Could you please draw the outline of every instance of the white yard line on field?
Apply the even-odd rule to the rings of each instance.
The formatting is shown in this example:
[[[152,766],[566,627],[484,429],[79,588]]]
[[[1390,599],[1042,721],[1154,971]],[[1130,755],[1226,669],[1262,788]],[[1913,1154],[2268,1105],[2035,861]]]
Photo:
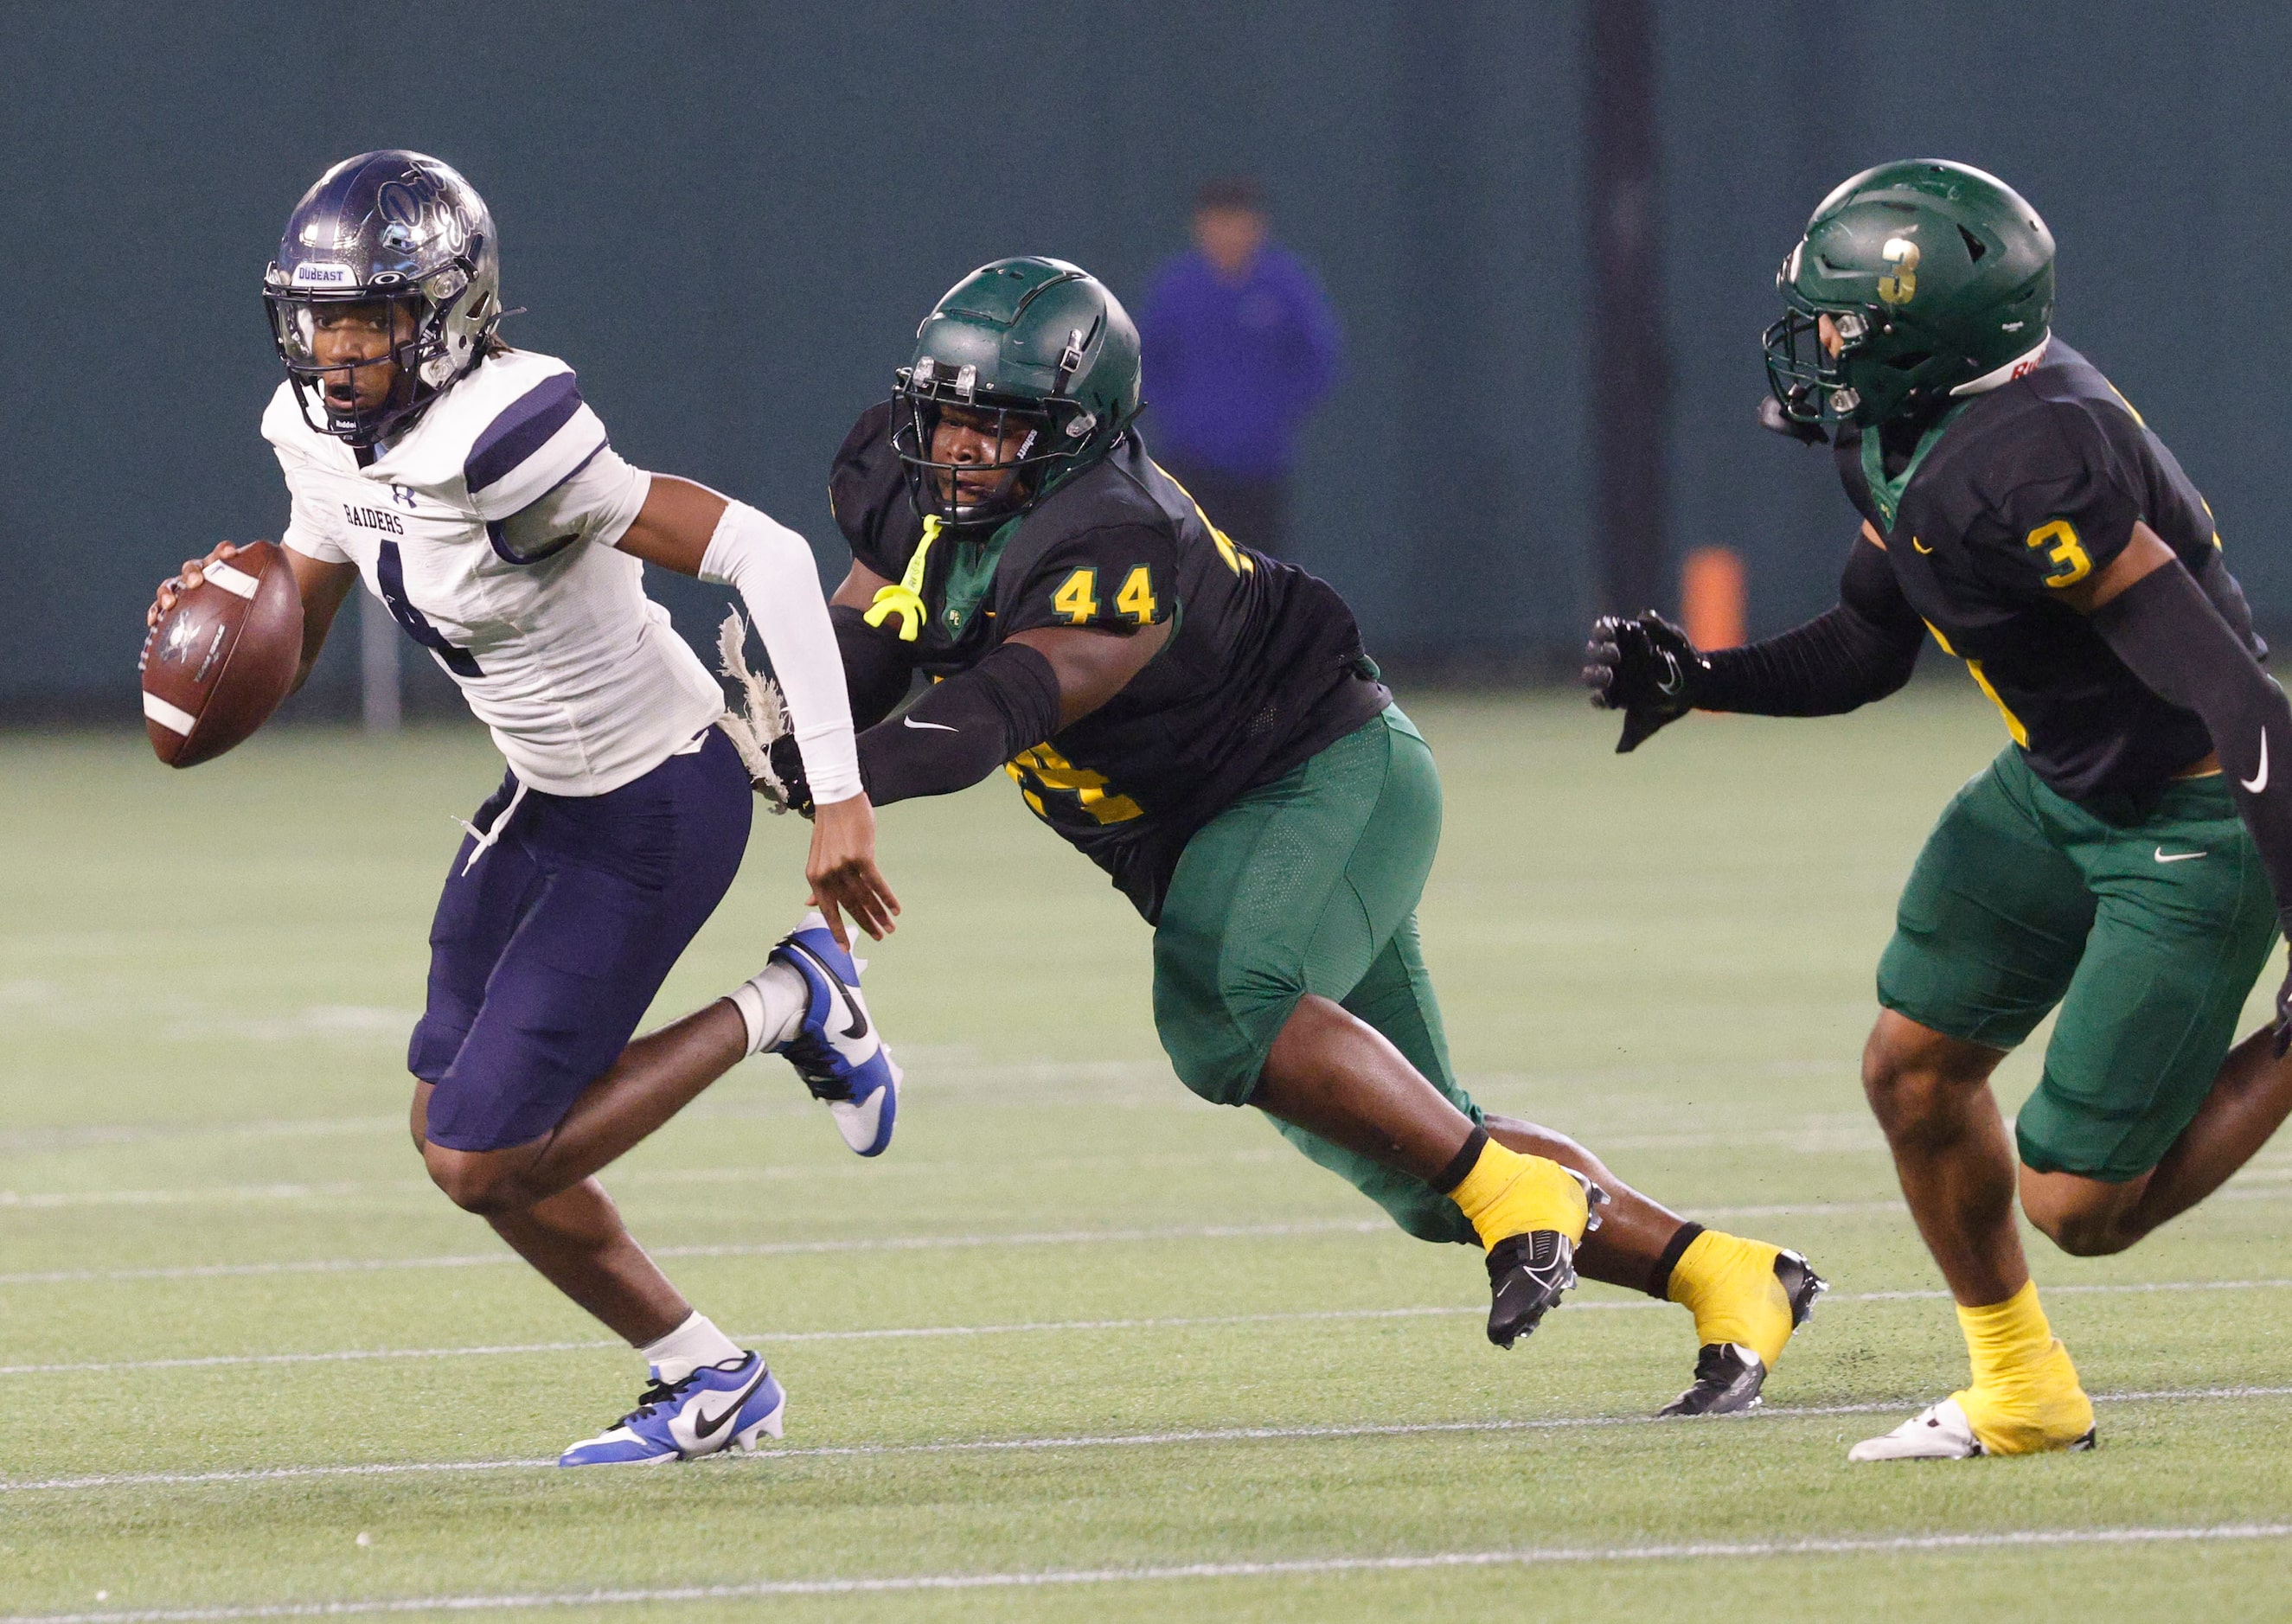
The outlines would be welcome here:
[[[1,1624],[216,1624],[225,1620],[672,1603],[914,1592],[1015,1589],[1208,1580],[1305,1578],[1429,1570],[1848,1555],[1949,1553],[1965,1550],[2264,1540],[2292,1537],[2292,1524],[2244,1524],[2189,1526],[2001,1531],[1992,1532],[1813,1539],[1783,1541],[1726,1541],[1598,1548],[1561,1547],[1373,1556],[1339,1556],[1130,1567],[751,1581],[715,1586],[477,1595],[63,1614],[10,1615]]]
[[[30,1192],[0,1189],[0,1208],[32,1210],[93,1207],[207,1204],[306,1200],[390,1194],[411,1194],[432,1187],[426,1181],[394,1180],[197,1186],[169,1189],[124,1189],[91,1191]]]
[[[1334,1556],[1128,1567],[762,1580],[710,1586],[496,1594],[71,1613],[8,1615],[0,1624],[222,1624],[232,1620],[763,1599],[783,1597],[1053,1588],[1214,1580],[1296,1579],[1432,1570],[1840,1556],[1938,1554],[1985,1550],[2256,1541],[2292,1538],[2292,1523],[2076,1529],[2046,1529],[1886,1536],[1848,1536],[1765,1541],[1708,1541],[1604,1547],[1558,1547],[1364,1556]]]
[[[1396,1232],[1386,1220],[1359,1219],[1266,1224],[926,1236],[875,1237],[648,1247],[655,1258],[728,1258],[955,1250],[1196,1239],[1234,1239]],[[68,1269],[0,1274],[0,1286],[127,1281],[145,1281],[488,1266],[520,1262],[516,1255],[504,1249],[496,1252],[394,1258],[308,1260],[266,1263],[194,1265],[105,1270]]]
[[[0,1209],[40,1210],[309,1201],[366,1197],[417,1197],[430,1202],[440,1199],[433,1185],[425,1178],[271,1183],[160,1188],[35,1192],[0,1189]],[[667,1186],[945,1176],[976,1172],[975,1162],[908,1162],[887,1164],[850,1162],[690,1169],[640,1169],[617,1172],[612,1182],[616,1191]],[[1293,1154],[1279,1146],[1244,1151],[1034,1159],[1029,1164],[1031,1170],[1116,1169],[1162,1170],[1290,1162]],[[1898,1210],[1900,1200],[1843,1203],[1823,1202],[1740,1206],[1708,1210],[1712,1217],[1771,1216],[1789,1213]]]
[[[262,1118],[204,1122],[61,1125],[0,1130],[0,1154],[197,1138],[290,1138],[367,1134],[395,1138],[406,1130],[403,1110],[392,1113],[292,1119]],[[1198,1104],[1174,1080],[1166,1062],[1159,1059],[986,1063],[916,1056],[916,1046],[900,1047],[908,1073],[902,1085],[912,1089],[959,1091],[1001,1085],[1144,1084],[1170,1090],[1171,1104]],[[1469,1073],[1460,1080],[1477,1093],[1530,1089],[1555,1099],[1637,1081],[1669,1084],[1743,1074],[1784,1076],[1852,1072],[1850,1060],[1726,1060],[1667,1067],[1590,1067],[1562,1073]],[[1667,1134],[1633,1140],[1633,1148],[1789,1144],[1796,1140],[1839,1141],[1857,1134],[1850,1116],[1845,1121],[1750,1131]],[[705,1097],[680,1114],[679,1121],[803,1114],[817,1109],[808,1098],[759,1097],[739,1090]],[[1594,1134],[1581,1119],[1570,1119],[1570,1130],[1610,1146],[1636,1132],[1627,1122]]]
[[[0,1624],[206,1624],[209,1621],[446,1611],[449,1612],[916,1592],[1031,1588],[1207,1580],[1303,1578],[1429,1570],[1691,1560],[1938,1553],[1973,1550],[2265,1540],[2292,1537],[2292,1523],[2086,1529],[2054,1529],[1763,1541],[1708,1541],[1661,1545],[1529,1548],[1504,1550],[1242,1561],[1152,1566],[752,1581],[716,1586],[458,1596],[171,1610],[10,1616]]]
[[[1211,1580],[1292,1579],[1432,1570],[1892,1554],[1945,1554],[1964,1551],[2271,1540],[2292,1537],[2292,1523],[2079,1529],[2049,1529],[1884,1536],[1848,1536],[1763,1541],[1708,1541],[1604,1547],[1554,1547],[1366,1556],[1336,1556],[1108,1568],[760,1580],[712,1586],[473,1595],[56,1614],[9,1615],[0,1624],[221,1624],[231,1620],[739,1600],[819,1596],[1036,1588]]]
[[[432,1198],[433,1186],[424,1178],[264,1182],[165,1187],[41,1191],[0,1187],[0,1207],[30,1210],[89,1207],[285,1202],[384,1197]],[[848,1162],[623,1169],[612,1174],[615,1188],[817,1179],[879,1178],[889,1176],[934,1177],[975,1171],[972,1162]],[[1598,1141],[1607,1150],[1784,1147],[1811,1154],[1884,1153],[1884,1139],[1842,1137],[1836,1129],[1813,1128],[1727,1134],[1602,1135]],[[1029,1165],[1039,1170],[1152,1169],[1259,1163],[1289,1160],[1290,1153],[1278,1146],[1225,1151],[1080,1155],[1035,1160]],[[2272,1200],[2292,1194],[2292,1168],[2264,1162],[2246,1170],[2214,1199]],[[1895,1210],[1899,1201],[1857,1203],[1791,1203],[1715,1209],[1711,1216],[1766,1216],[1804,1212]],[[274,1131],[325,1128],[327,1124],[248,1124]]]
[[[299,1119],[259,1119],[215,1123],[96,1125],[20,1129],[0,1131],[0,1154],[43,1154],[69,1149],[201,1138],[293,1138],[366,1134],[404,1134],[407,1118],[402,1111],[389,1115]]]
[[[1476,1305],[1410,1306],[906,1327],[738,1333],[736,1339],[755,1347],[821,1342],[981,1338],[1011,1335],[1174,1330],[1295,1323],[1368,1322],[1481,1315],[1485,1311]],[[625,1344],[607,1339],[457,1347],[178,1356],[148,1359],[0,1365],[2,1377],[528,1355],[625,1348]],[[2049,1293],[2124,1295],[2292,1289],[2292,1277],[2243,1280],[2077,1284],[2049,1287]],[[1826,1309],[1858,1304],[1947,1300],[1944,1290],[1828,1294],[1822,1301]],[[1650,1298],[1630,1297],[1573,1301],[1570,1312],[1655,1310],[1669,1306]]]
[[[699,1464],[712,1471],[775,1460],[1021,1452],[1241,1443],[1583,1430],[1671,1424],[1657,1417],[1643,1414],[1381,1424],[1202,1428],[1138,1433],[771,1449],[752,1456],[714,1455]],[[28,1492],[505,1471],[556,1468],[552,1458],[434,1462],[390,1462],[167,1472],[104,1474],[0,1483],[0,1495]],[[2090,1395],[2095,1403],[2292,1398],[2292,1387],[2243,1386],[2207,1388],[2176,1388]],[[1894,1412],[1915,1407],[1918,1400],[1908,1398],[1833,1405],[1763,1408],[1758,1414],[1766,1419],[1811,1419]]]
[[[437,1188],[426,1178],[200,1186],[169,1188],[30,1192],[0,1189],[0,1207],[27,1210],[299,1201],[357,1197],[415,1197],[437,1201]],[[613,1174],[615,1190],[666,1186],[710,1185],[819,1179],[842,1180],[893,1176],[933,1177],[976,1172],[976,1163],[950,1162],[859,1162],[847,1158],[830,1163],[622,1170]],[[1295,1159],[1292,1153],[1279,1146],[1208,1153],[1152,1153],[1030,1159],[1034,1170],[1116,1169],[1158,1170],[1251,1164]]]
[[[648,1249],[657,1258],[728,1258],[1030,1247],[1102,1242],[1328,1235],[1396,1235],[1386,1221],[1330,1219],[1249,1225],[1145,1227],[1110,1230],[835,1239],[654,1246]],[[516,1263],[516,1255],[505,1250],[482,1254],[449,1254],[393,1258],[347,1258],[164,1266],[109,1269],[76,1268],[0,1273],[0,1287],[477,1267]],[[1785,1217],[1828,1218],[1907,1215],[1900,1199],[1854,1202],[1804,1202],[1693,1208],[1699,1218],[1723,1220]],[[2243,1190],[2231,1186],[2211,1197],[2212,1201],[2292,1199],[2292,1186]]]
[[[1193,1226],[932,1236],[852,1237],[819,1240],[653,1246],[647,1249],[656,1258],[729,1258],[1029,1247],[1090,1243],[1331,1235],[1399,1235],[1384,1219],[1330,1219],[1248,1225]],[[496,1252],[391,1258],[301,1260],[259,1263],[187,1265],[116,1269],[61,1269],[0,1274],[0,1286],[172,1280],[486,1266],[518,1263],[516,1255],[504,1249]],[[1700,1210],[1710,1218],[1729,1218],[1804,1213],[1863,1214],[1901,1211],[1900,1201],[1828,1204],[1818,1203]]]

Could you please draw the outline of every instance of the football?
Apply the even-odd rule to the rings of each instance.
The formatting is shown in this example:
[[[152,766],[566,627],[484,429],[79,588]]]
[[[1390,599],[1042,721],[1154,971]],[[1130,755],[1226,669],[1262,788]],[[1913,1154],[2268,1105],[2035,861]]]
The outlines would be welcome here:
[[[205,565],[201,584],[180,595],[174,607],[148,634],[139,661],[147,733],[159,760],[180,769],[222,754],[250,736],[271,715],[288,691],[299,663],[303,634],[301,597],[290,566],[279,547],[260,541],[240,549],[233,559]]]

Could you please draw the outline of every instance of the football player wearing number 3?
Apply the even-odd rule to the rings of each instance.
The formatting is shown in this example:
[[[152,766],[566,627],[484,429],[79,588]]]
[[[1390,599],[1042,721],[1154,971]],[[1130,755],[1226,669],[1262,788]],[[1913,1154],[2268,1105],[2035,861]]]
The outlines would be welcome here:
[[[563,1454],[566,1466],[692,1458],[780,1435],[784,1394],[759,1355],[740,1349],[682,1298],[628,1234],[594,1176],[744,1057],[766,1049],[787,1055],[860,1154],[882,1151],[892,1130],[897,1071],[866,1015],[839,911],[880,937],[898,906],[874,859],[874,817],[860,782],[842,668],[808,545],[753,509],[689,482],[636,470],[616,455],[564,363],[503,344],[496,231],[483,201],[459,174],[432,158],[394,149],[350,158],[321,177],[292,214],[263,290],[287,376],[263,418],[293,498],[284,544],[303,604],[305,678],[344,597],[360,579],[459,684],[510,765],[452,863],[432,927],[428,1005],[410,1043],[413,1137],[434,1181],[576,1302],[644,1353],[653,1379],[636,1411]],[[640,582],[644,562],[738,587],[771,654],[791,721],[772,758],[806,768],[817,808],[807,875],[819,907],[734,993],[642,1038],[633,1033],[669,969],[731,883],[750,832],[752,778],[774,783],[763,751]],[[228,543],[159,589],[153,624],[213,560],[233,556]]]
[[[831,471],[832,504],[856,559],[832,609],[859,722],[861,778],[876,805],[954,792],[1005,768],[1030,809],[1102,867],[1155,929],[1153,1009],[1162,1041],[1182,1081],[1213,1103],[1260,1107],[1303,1153],[1352,1182],[1418,1238],[1484,1246],[1493,1296],[1487,1334],[1501,1347],[1529,1332],[1583,1272],[1688,1306],[1701,1343],[1694,1385],[1665,1412],[1703,1415],[1747,1409],[1823,1283],[1797,1255],[1692,1225],[1626,1188],[1580,1146],[1527,1122],[1484,1114],[1455,1080],[1414,914],[1438,844],[1441,792],[1430,752],[1366,659],[1352,613],[1331,588],[1298,569],[1234,545],[1147,455],[1134,421],[1141,410],[1139,338],[1121,306],[1096,279],[1061,261],[1023,257],[990,263],[956,285],[926,318],[891,402],[863,414]],[[895,717],[917,671],[942,679]]]
[[[2094,366],[2051,334],[2054,244],[2029,204],[1993,177],[1954,163],[1892,163],[1849,180],[1820,205],[1778,277],[1788,314],[1768,332],[1769,426],[1834,448],[1862,527],[1845,566],[1839,606],[1805,626],[1747,647],[1703,653],[1655,614],[1595,626],[1584,673],[1597,703],[1626,712],[1620,752],[1692,708],[1792,716],[1843,713],[1906,682],[1929,630],[1998,706],[2013,743],[1950,803],[1916,863],[1876,977],[1881,1012],[1865,1049],[1862,1077],[1917,1222],[1956,1300],[1973,1367],[1970,1387],[1850,1452],[1859,1461],[2089,1449],[2094,1410],[2038,1303],[2014,1221],[2015,1186],[2029,1219],[2071,1254],[2116,1253],[2203,1199],[2256,1154],[2292,1109],[2292,982],[2278,998],[2276,1025],[2231,1049],[2237,1017],[2292,905],[2292,709],[2258,663],[2264,653],[2203,500],[2169,452]],[[2042,1079],[2008,1135],[1988,1080],[1998,1062],[2058,1005]]]

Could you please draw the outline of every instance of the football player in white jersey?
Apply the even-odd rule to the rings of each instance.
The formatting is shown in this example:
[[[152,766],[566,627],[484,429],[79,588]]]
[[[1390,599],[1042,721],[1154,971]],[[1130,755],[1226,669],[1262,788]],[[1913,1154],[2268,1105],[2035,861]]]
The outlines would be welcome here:
[[[874,858],[874,816],[860,785],[841,661],[808,544],[755,510],[690,482],[635,470],[616,454],[564,363],[503,343],[496,229],[482,199],[454,169],[418,153],[387,149],[347,159],[319,180],[291,216],[264,293],[286,376],[262,420],[293,498],[284,544],[303,601],[305,678],[342,601],[359,579],[456,681],[510,767],[453,861],[435,918],[427,1006],[410,1043],[413,1136],[433,1180],[567,1295],[644,1353],[653,1379],[634,1411],[563,1453],[563,1465],[610,1464],[696,1457],[780,1435],[785,1395],[759,1355],[740,1348],[687,1302],[629,1234],[594,1176],[744,1057],[767,1049],[787,1056],[860,1154],[880,1154],[894,1127],[898,1072],[866,1011],[841,914],[880,938],[898,905]],[[809,784],[814,832],[806,872],[818,908],[734,993],[642,1038],[634,1030],[670,968],[732,881],[750,829],[753,783],[777,784],[768,750],[726,712],[719,686],[641,587],[644,562],[736,587],[763,637],[785,698],[788,731],[770,746]],[[228,543],[158,589],[153,623],[212,561],[234,554]]]

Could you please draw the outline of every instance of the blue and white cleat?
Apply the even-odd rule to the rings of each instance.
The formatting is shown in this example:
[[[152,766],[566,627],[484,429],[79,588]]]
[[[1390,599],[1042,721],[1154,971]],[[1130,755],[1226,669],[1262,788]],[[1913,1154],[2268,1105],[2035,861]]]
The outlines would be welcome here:
[[[860,987],[860,966],[829,933],[823,917],[815,911],[772,950],[769,962],[788,965],[802,977],[810,995],[796,1033],[771,1050],[787,1057],[815,1097],[827,1104],[846,1145],[860,1156],[877,1156],[889,1146],[894,1130],[900,1071],[871,1020]]]
[[[642,1393],[641,1405],[600,1435],[573,1444],[561,1455],[560,1467],[649,1464],[694,1459],[722,1451],[755,1453],[763,1434],[782,1437],[786,1393],[760,1355],[751,1352],[739,1361],[699,1368],[678,1384],[654,1383]]]

